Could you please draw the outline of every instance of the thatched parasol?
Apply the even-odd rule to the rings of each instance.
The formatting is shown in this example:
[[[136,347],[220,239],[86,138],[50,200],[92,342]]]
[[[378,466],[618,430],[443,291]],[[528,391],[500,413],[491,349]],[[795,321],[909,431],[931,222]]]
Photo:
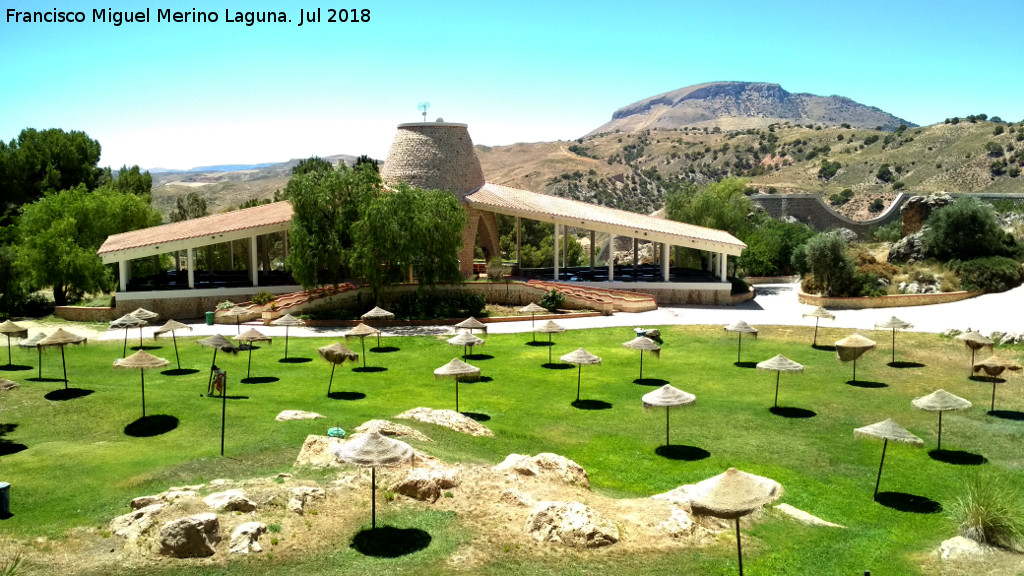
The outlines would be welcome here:
[[[175,332],[179,330],[187,330],[191,331],[192,327],[172,319],[167,321],[164,325],[154,331],[154,338],[158,338],[162,334],[170,332],[172,336],[172,340],[174,345],[177,366],[179,370],[181,369],[180,364],[180,360],[176,343],[176,337]]]
[[[472,347],[485,344],[484,340],[470,333],[471,332],[460,331],[456,336],[447,340],[447,343],[454,346],[464,346],[464,351],[463,358],[465,359],[467,353],[466,351],[467,347],[471,349]]]
[[[400,465],[410,459],[413,455],[414,451],[412,447],[404,442],[383,436],[378,430],[374,430],[361,436],[348,440],[333,452],[338,459],[358,466],[371,468],[371,529],[375,529],[375,473],[376,467],[392,467]]]
[[[566,329],[562,326],[551,320],[549,320],[542,325],[536,330],[539,332],[548,334],[549,340],[549,344],[548,348],[549,352],[549,365],[551,362],[551,354],[552,356],[551,348],[553,347],[552,334],[564,332]]]
[[[623,344],[624,347],[641,351],[640,352],[640,375],[639,379],[642,380],[643,358],[643,351],[650,351],[655,357],[659,357],[661,347],[655,342],[649,338],[643,336],[639,336]]]
[[[577,400],[580,401],[580,384],[582,368],[583,365],[601,365],[601,358],[588,352],[584,348],[579,348],[570,353],[564,355],[560,357],[560,361],[572,364],[578,365]]]
[[[481,370],[477,367],[468,364],[454,357],[450,362],[434,370],[435,378],[448,377],[454,377],[455,381],[456,397],[456,412],[459,412],[459,378],[466,376],[479,376]]]
[[[816,340],[820,319],[825,319],[834,320],[836,316],[819,305],[809,313],[803,314],[803,317],[815,317],[815,327],[814,338],[812,346],[816,346]]]
[[[165,359],[156,357],[143,350],[139,350],[132,355],[122,359],[115,360],[112,367],[123,369],[140,369],[142,401],[142,418],[146,416],[145,402],[144,369],[159,368],[169,365],[169,361]]]
[[[997,377],[1007,371],[1019,371],[1023,368],[1018,362],[995,355],[993,355],[980,362],[973,364],[973,370],[975,374],[981,374],[983,371],[990,379],[993,386],[991,406],[990,410],[994,411],[994,404],[997,380]]]
[[[474,329],[479,329],[486,333],[486,325],[478,320],[472,317],[471,317],[454,325],[455,328],[468,329],[471,334]]]
[[[87,342],[87,337],[80,336],[59,328],[54,333],[40,340],[37,344],[38,347],[59,346],[61,350],[65,387],[67,389],[68,385],[64,347],[70,344],[81,344]],[[41,377],[41,365],[40,367],[40,379]]]
[[[306,322],[288,314],[286,314],[274,320],[269,324],[276,326],[284,326],[286,329],[285,343],[284,360],[287,360],[288,356],[288,344],[289,328],[293,326],[304,326]]]
[[[374,308],[361,316],[361,319],[365,321],[376,321],[393,320],[395,317],[394,313],[388,311],[383,309],[376,305]],[[379,330],[377,334],[378,342],[378,349],[380,346],[380,339],[381,333]]]
[[[978,332],[968,330],[956,337],[965,343],[966,347],[971,350],[971,362],[972,370],[975,360],[975,354],[977,350],[988,347],[991,351],[995,343],[990,339],[983,336]]]
[[[213,375],[216,364],[216,356],[218,351],[222,351],[236,355],[239,349],[233,344],[221,335],[214,335],[197,341],[196,343],[205,347],[210,347],[214,349],[214,353],[211,363],[210,375],[208,383],[208,394],[212,394]]]
[[[24,339],[17,344],[21,347],[28,348],[36,348],[38,355],[38,369],[39,373],[37,377],[41,378],[41,358],[42,348],[38,346],[39,342],[46,337],[45,333],[39,332],[30,337]]]
[[[854,430],[854,437],[870,437],[884,440],[882,455],[877,479],[873,497],[877,497],[878,489],[882,472],[887,444],[889,440],[909,444],[918,447],[924,446],[923,440],[914,435],[902,427],[892,419],[887,419],[884,421],[880,422]]]
[[[249,330],[233,338],[246,343],[249,352],[247,368],[247,374],[246,378],[250,378],[251,360],[251,356],[253,347],[251,343],[258,342],[272,342],[272,338],[263,334],[255,329],[251,328]]]
[[[141,307],[130,313],[131,315],[143,320],[150,321],[155,319],[159,317],[159,314],[145,309]]]
[[[781,497],[784,490],[779,483],[767,478],[746,473],[730,467],[725,473],[700,482],[695,486],[695,490],[699,495],[690,502],[693,513],[735,520],[739,571],[740,576],[743,574],[742,561],[742,552],[739,527],[739,518],[757,510]]]
[[[965,399],[949,393],[941,389],[925,396],[913,399],[911,402],[914,408],[927,411],[935,411],[939,413],[938,434],[938,445],[937,449],[941,451],[942,414],[945,411],[965,410],[971,407],[972,403]]]
[[[531,330],[533,331],[535,324],[535,318],[536,314],[540,313],[544,313],[548,312],[548,310],[536,303],[531,302],[531,303],[523,307],[516,310],[521,313],[527,313],[531,315]],[[535,333],[534,335],[534,342],[535,340]]]
[[[858,334],[854,334],[835,342],[835,345],[838,358],[841,362],[853,361],[853,382],[856,382],[856,360],[866,352],[875,348],[877,343]]]
[[[328,395],[330,395],[333,381],[333,376],[336,366],[349,360],[354,361],[358,360],[358,355],[345,346],[342,342],[336,343],[318,348],[318,354],[332,365],[331,374],[329,382]]]
[[[128,334],[128,329],[137,327],[140,328],[140,346],[141,348],[142,336],[142,332],[141,328],[149,324],[147,320],[134,316],[131,314],[126,314],[123,316],[110,322],[108,329],[110,330],[124,328],[125,330],[125,335],[122,355],[126,357],[126,345]]]
[[[24,338],[28,335],[28,330],[16,324],[9,320],[7,320],[0,325],[0,334],[7,336],[9,357],[8,366],[12,366],[11,351],[11,338]]]
[[[904,330],[912,328],[913,324],[908,323],[893,316],[887,321],[875,324],[875,330],[892,330],[892,362],[895,363],[895,342],[897,330]]]
[[[656,390],[646,394],[642,398],[642,403],[644,408],[657,407],[665,406],[666,410],[666,446],[670,446],[669,435],[669,412],[671,407],[684,406],[694,404],[696,399],[695,395],[679,390],[668,384],[666,384]]]
[[[776,371],[777,375],[774,406],[777,407],[777,400],[779,387],[779,383],[781,372],[795,373],[802,372],[804,368],[803,365],[791,360],[780,354],[768,360],[756,364],[756,369],[770,371]]]
[[[221,316],[232,317],[236,320],[236,332],[241,335],[240,328],[240,316],[250,313],[247,309],[236,305],[221,314],[223,315]]]
[[[740,363],[740,358],[743,333],[752,334],[755,339],[758,333],[758,330],[752,327],[744,321],[738,321],[723,327],[728,332],[738,332],[738,346],[737,363]]]
[[[363,323],[362,322],[344,334],[345,339],[353,337],[360,337],[363,357],[363,367],[366,368],[365,343],[365,338],[366,336],[380,333],[380,331]]]

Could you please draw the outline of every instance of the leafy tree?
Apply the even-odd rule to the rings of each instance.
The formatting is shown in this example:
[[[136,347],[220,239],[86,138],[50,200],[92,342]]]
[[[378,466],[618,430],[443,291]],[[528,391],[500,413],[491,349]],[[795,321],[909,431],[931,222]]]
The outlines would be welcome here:
[[[739,267],[751,276],[769,276],[788,275],[796,272],[793,262],[793,255],[797,248],[802,245],[814,235],[813,229],[804,224],[787,222],[767,217],[760,222],[746,238],[747,247],[737,261]]]
[[[90,193],[84,183],[76,187],[58,192],[48,192],[40,199],[23,207],[23,212],[18,221],[19,241],[17,265],[22,272],[29,288],[34,290],[51,285],[56,306],[79,299],[84,293],[111,289],[114,277],[103,264],[96,252],[109,235],[151,226],[160,223],[160,215],[150,207],[146,200],[133,194],[125,194],[108,185]]]
[[[990,141],[986,143],[985,147],[986,151],[990,157],[997,158],[1004,156],[1004,148],[998,143]]]
[[[116,177],[112,180],[111,185],[114,189],[124,193],[129,193],[144,197],[148,200],[150,197],[153,179],[149,171],[141,172],[139,166],[135,165],[130,168],[123,166],[118,172]]]
[[[747,180],[740,178],[729,178],[718,182],[709,184],[698,191],[692,184],[684,183],[666,193],[665,213],[668,219],[726,231],[743,241],[753,226],[747,216],[753,211],[752,201],[746,196]]]
[[[805,250],[807,267],[825,296],[843,296],[848,293],[855,279],[855,262],[847,253],[847,244],[839,234],[835,231],[817,234],[807,241]]]
[[[893,180],[894,176],[889,164],[885,163],[880,166],[876,174],[876,178],[882,181],[887,183]]]
[[[522,218],[521,223],[520,248],[521,264],[523,268],[546,267],[553,267],[553,224]],[[515,258],[516,240],[515,217],[497,215],[500,249],[507,258]],[[563,262],[560,254],[560,265],[565,267],[581,265],[584,260],[582,247],[574,236],[568,235],[568,262]]]
[[[292,172],[293,176],[316,172],[323,173],[334,171],[334,166],[330,161],[314,156],[300,161],[297,165],[292,168]]]
[[[364,164],[372,166],[375,171],[379,172],[379,162],[365,154],[359,156],[355,161],[354,166],[358,167]]]
[[[826,159],[822,159],[821,166],[818,173],[818,177],[826,181],[827,181],[834,177],[840,168],[842,167],[840,162],[836,161],[833,162]]]
[[[1002,231],[993,208],[974,197],[960,197],[951,204],[934,212],[928,219],[923,241],[929,252],[939,259],[954,259],[967,260],[989,256],[1003,256],[1014,250],[1012,238]]]
[[[193,191],[184,196],[177,196],[175,207],[170,214],[170,218],[171,222],[180,222],[206,216],[208,215],[207,205],[205,199],[199,194]]]

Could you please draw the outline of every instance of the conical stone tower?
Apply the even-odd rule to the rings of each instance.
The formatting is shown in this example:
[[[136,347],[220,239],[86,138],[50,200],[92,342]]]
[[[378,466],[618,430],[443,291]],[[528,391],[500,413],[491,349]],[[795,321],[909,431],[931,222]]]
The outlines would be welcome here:
[[[400,124],[391,148],[381,171],[381,177],[386,185],[395,185],[401,181],[420,188],[450,191],[467,210],[467,224],[463,231],[463,245],[459,255],[462,274],[467,275],[473,274],[473,258],[475,242],[478,235],[487,258],[499,254],[497,226],[494,214],[470,208],[464,201],[465,197],[485,184],[482,168],[476,155],[466,124],[438,122]]]

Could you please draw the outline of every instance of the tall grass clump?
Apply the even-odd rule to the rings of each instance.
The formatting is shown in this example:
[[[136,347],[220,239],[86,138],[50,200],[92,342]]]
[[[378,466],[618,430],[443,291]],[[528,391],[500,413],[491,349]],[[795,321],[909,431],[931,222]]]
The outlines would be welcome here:
[[[16,576],[22,573],[20,569],[22,560],[21,554],[17,553],[8,560],[0,561],[0,576]]]
[[[963,495],[957,498],[949,508],[951,518],[958,524],[961,535],[979,542],[1011,549],[1018,549],[1024,541],[1024,496],[1016,490],[988,474],[981,474],[968,479],[965,483]]]

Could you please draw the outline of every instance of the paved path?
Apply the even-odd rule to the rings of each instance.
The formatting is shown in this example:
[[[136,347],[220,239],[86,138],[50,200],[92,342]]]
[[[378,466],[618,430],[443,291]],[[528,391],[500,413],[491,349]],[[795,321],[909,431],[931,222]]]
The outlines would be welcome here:
[[[564,319],[557,322],[570,330],[601,327],[654,327],[666,325],[724,325],[741,319],[752,325],[813,325],[813,319],[801,316],[813,308],[797,301],[798,283],[761,285],[757,286],[757,297],[752,301],[736,306],[666,306],[653,311],[632,314],[618,313],[608,316]],[[862,330],[872,330],[875,324],[894,316],[913,324],[915,331],[938,333],[953,328],[964,330],[971,328],[988,335],[992,331],[1024,333],[1024,286],[1003,293],[986,295],[954,303],[911,307],[835,311],[836,321],[822,320],[821,326]],[[397,327],[385,329],[383,335],[416,335],[453,333],[451,326],[428,326],[424,327]],[[348,328],[342,327],[290,328],[289,335],[297,337],[340,337]],[[532,329],[529,320],[488,324],[488,332],[494,334],[528,332]],[[182,336],[222,334],[230,338],[236,329],[229,325],[192,324],[193,331]],[[249,325],[270,336],[284,337],[284,328],[267,326],[254,322]],[[101,340],[122,339],[124,334],[120,329],[92,335]],[[154,327],[143,328],[144,335],[150,338]],[[129,338],[138,337],[137,330],[131,330]]]

